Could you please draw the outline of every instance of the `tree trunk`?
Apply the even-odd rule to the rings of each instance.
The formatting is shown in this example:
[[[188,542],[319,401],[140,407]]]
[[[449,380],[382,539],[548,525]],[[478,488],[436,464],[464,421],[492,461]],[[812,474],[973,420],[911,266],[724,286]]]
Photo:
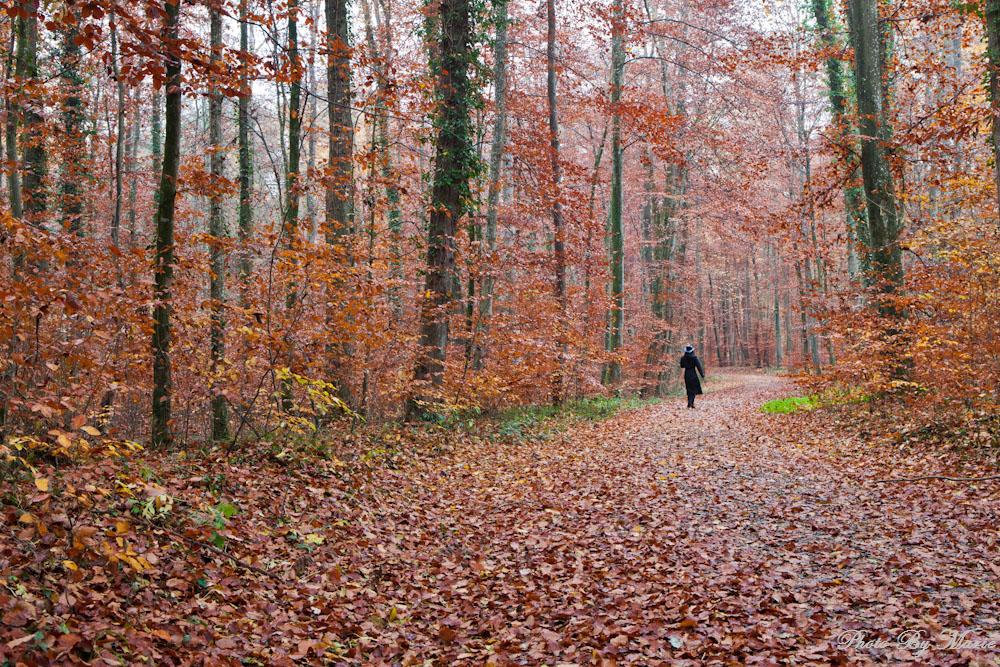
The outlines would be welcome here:
[[[1000,0],[985,0],[984,16],[987,38],[987,51],[989,67],[989,82],[991,114],[991,140],[993,152],[993,170],[998,210],[1000,212]]]
[[[354,221],[354,186],[352,101],[350,67],[351,55],[348,7],[346,0],[326,0],[327,42],[327,83],[329,136],[328,149],[328,178],[325,196],[326,238],[343,255],[342,261],[350,262],[350,247]],[[331,345],[329,351],[332,357],[332,372],[341,399],[351,405],[353,401],[344,363],[352,355],[349,341],[341,341],[339,345]]]
[[[124,176],[123,172],[126,140],[125,129],[125,84],[120,75],[118,40],[116,17],[112,14],[110,35],[112,72],[115,80],[116,88],[116,120],[114,166],[114,205],[111,226],[111,242],[114,247],[120,247],[120,235],[122,211],[123,181]]]
[[[138,104],[139,94],[137,90],[133,95],[133,112],[132,125],[127,153],[127,161],[129,176],[129,183],[127,224],[129,235],[129,248],[135,248],[137,240],[136,209],[136,204],[138,193],[137,160],[141,126],[141,110]]]
[[[330,135],[328,157],[330,174],[326,190],[326,219],[328,240],[332,243],[344,243],[352,231],[353,217],[353,132],[350,69],[350,56],[348,10],[346,0],[326,0],[326,15],[328,38],[327,82],[329,131]]]
[[[557,326],[558,354],[558,368],[552,383],[552,398],[554,403],[560,403],[563,397],[565,384],[565,365],[567,353],[567,321],[568,311],[566,277],[565,231],[562,213],[560,148],[557,101],[556,47],[556,18],[554,0],[547,0],[547,92],[549,135],[550,140],[549,155],[552,183],[551,215],[553,226],[555,262],[555,293],[559,310]]]
[[[241,295],[241,305],[246,309],[249,299],[248,292],[250,275],[252,268],[250,244],[253,232],[253,219],[251,206],[253,169],[252,150],[250,139],[250,123],[249,112],[252,93],[250,82],[250,60],[248,36],[248,0],[240,0],[239,6],[240,28],[239,72],[240,92],[237,112],[238,136],[239,172],[238,232],[240,244],[239,276]]]
[[[23,155],[21,178],[24,216],[29,223],[35,226],[42,226],[42,216],[46,209],[47,197],[45,186],[47,163],[44,128],[40,108],[43,104],[41,100],[29,95],[20,106],[21,118],[21,135],[19,141]],[[38,18],[39,0],[28,0],[23,7],[25,14],[16,18],[17,40],[16,65],[15,73],[21,86],[38,78],[37,50],[38,46]]]
[[[853,138],[854,128],[849,123],[842,61],[834,55],[829,55],[825,62],[827,85],[831,108],[833,125],[841,146],[841,160],[846,162],[853,180],[858,168],[854,150],[850,150],[856,142]],[[859,270],[856,253],[856,246],[859,235],[859,229],[866,225],[864,205],[857,187],[851,181],[843,189],[848,242],[848,275],[853,279]],[[820,43],[823,48],[831,52],[837,45],[832,23],[830,0],[812,0],[813,11],[819,33]]]
[[[8,199],[11,213],[14,218],[19,219],[23,216],[23,206],[17,142],[18,124],[20,108],[13,94],[6,99],[5,114],[5,155],[8,165],[6,170],[7,180]],[[17,32],[15,28],[11,33],[10,52],[15,52]]]
[[[499,203],[502,179],[503,158],[506,144],[507,124],[507,56],[508,0],[494,0],[494,20],[496,28],[494,43],[494,121],[489,163],[486,222],[484,236],[485,250],[491,256],[495,253]],[[473,359],[473,368],[481,370],[486,350],[486,338],[489,334],[490,321],[493,315],[494,283],[492,260],[482,282],[479,305],[479,324],[480,330],[477,334],[477,343]]]
[[[65,92],[65,98],[62,107],[63,125],[67,142],[63,157],[60,188],[63,229],[72,234],[83,235],[83,203],[81,187],[85,170],[83,166],[86,162],[86,148],[83,131],[85,112],[82,96],[84,81],[80,73],[81,49],[76,40],[78,33],[75,13],[73,18],[63,31],[61,69],[61,76]]]
[[[287,165],[285,175],[285,190],[286,200],[284,208],[282,231],[287,247],[294,251],[299,245],[300,158],[301,154],[301,103],[302,69],[300,55],[298,49],[298,0],[290,0],[288,5],[287,26],[287,51],[289,76]],[[282,385],[281,394],[282,409],[286,412],[291,412],[294,407],[291,380],[285,380]],[[286,328],[285,339],[287,366],[292,370],[295,366],[295,353],[291,330]],[[290,311],[296,306],[297,299],[297,287],[293,281],[286,296],[286,310],[290,321],[291,317]]]
[[[856,89],[861,139],[861,165],[868,215],[867,252],[870,258],[871,273],[867,280],[883,293],[892,293],[902,281],[903,275],[901,252],[898,242],[901,222],[892,173],[888,159],[886,144],[892,134],[886,107],[887,94],[884,81],[884,48],[877,2],[873,0],[848,0],[848,13],[851,41],[855,54]],[[878,306],[884,314],[895,314],[895,309],[884,301]]]
[[[209,98],[209,123],[210,169],[212,189],[209,205],[210,287],[211,312],[210,335],[211,359],[211,385],[212,440],[216,442],[227,440],[229,436],[227,401],[217,384],[225,362],[225,292],[226,258],[224,243],[227,235],[223,210],[223,201],[220,189],[224,178],[222,124],[223,94],[217,82],[213,80],[213,85]],[[210,41],[211,47],[210,68],[214,78],[222,75],[222,17],[218,0],[210,5]]]
[[[416,365],[415,379],[438,389],[443,386],[448,340],[448,316],[455,270],[455,233],[459,219],[467,212],[470,198],[469,181],[474,171],[474,156],[470,138],[471,124],[469,110],[473,89],[468,72],[476,57],[471,45],[473,39],[470,0],[441,0],[436,19],[439,23],[440,48],[431,54],[431,69],[436,78],[437,107],[435,111],[435,159],[428,230],[427,259],[423,299],[420,308],[422,349]],[[422,412],[421,400],[412,400],[408,409],[411,415]]]
[[[622,176],[623,168],[623,151],[621,137],[621,100],[625,60],[624,43],[624,17],[622,0],[614,0],[612,11],[611,70],[611,83],[610,102],[612,110],[611,135],[612,166],[609,220],[610,234],[610,255],[612,279],[611,289],[612,305],[607,350],[613,357],[609,363],[605,381],[613,386],[621,380],[621,365],[617,356],[623,347],[624,331],[624,235],[622,214],[623,202]]]
[[[171,342],[171,321],[174,250],[174,225],[180,150],[180,131],[182,93],[181,62],[178,50],[180,2],[168,0],[164,4],[165,20],[162,39],[162,53],[166,67],[166,80],[165,131],[161,175],[157,198],[154,285],[154,324],[152,340],[153,368],[152,412],[152,444],[156,447],[169,447],[172,443],[171,406],[172,392],[170,346]]]

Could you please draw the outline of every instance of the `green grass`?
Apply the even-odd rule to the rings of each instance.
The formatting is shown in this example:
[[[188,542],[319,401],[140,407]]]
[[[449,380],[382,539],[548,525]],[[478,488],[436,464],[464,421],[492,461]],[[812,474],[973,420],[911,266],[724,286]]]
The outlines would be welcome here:
[[[761,411],[768,414],[788,414],[800,410],[810,410],[818,407],[819,402],[816,396],[796,396],[768,401],[761,406]]]
[[[502,413],[499,418],[497,434],[502,437],[522,438],[529,435],[546,437],[564,429],[569,422],[582,420],[589,421],[600,421],[605,420],[624,410],[632,410],[659,402],[658,398],[646,399],[635,396],[631,397],[613,397],[597,396],[568,402],[562,406],[544,405],[532,405],[513,408]]]

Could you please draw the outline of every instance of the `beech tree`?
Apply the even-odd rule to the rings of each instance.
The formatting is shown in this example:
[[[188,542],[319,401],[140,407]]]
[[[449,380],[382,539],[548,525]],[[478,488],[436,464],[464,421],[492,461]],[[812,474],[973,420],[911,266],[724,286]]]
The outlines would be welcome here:
[[[168,1],[163,4],[163,26],[161,36],[161,53],[165,68],[164,77],[165,97],[163,155],[157,198],[155,244],[153,327],[152,344],[153,370],[152,397],[152,442],[154,446],[169,447],[173,442],[172,424],[171,321],[175,254],[174,243],[175,216],[180,154],[182,84],[182,61],[177,49],[180,29],[180,2]]]
[[[429,17],[440,39],[439,47],[431,57],[431,68],[435,77],[434,143],[435,155],[433,182],[428,216],[427,265],[424,287],[425,294],[420,307],[422,353],[418,356],[414,379],[439,388],[443,383],[449,337],[448,308],[452,300],[455,266],[455,236],[458,222],[468,211],[470,195],[469,182],[475,170],[475,158],[471,142],[470,107],[474,93],[470,80],[470,68],[475,62],[476,54],[472,47],[473,33],[473,17],[469,0],[440,0],[437,16]],[[411,402],[411,412],[418,412],[422,409],[416,402]]]
[[[865,240],[871,264],[871,274],[868,278],[885,291],[892,291],[902,282],[903,272],[900,246],[898,242],[902,224],[887,147],[891,132],[891,124],[885,105],[886,98],[883,30],[877,3],[873,0],[849,0],[847,6],[851,40],[855,56],[856,93],[861,139],[861,162],[867,213],[867,232]],[[887,312],[892,309],[883,304],[882,308]]]
[[[212,193],[209,204],[209,234],[211,321],[210,333],[213,382],[225,363],[225,295],[226,253],[223,245],[227,236],[223,211],[223,198],[221,192],[223,174],[223,156],[222,118],[223,94],[219,85],[215,84],[209,94],[209,156]],[[218,0],[214,0],[210,8],[210,69],[213,75],[220,76],[222,56],[222,16]],[[213,388],[212,405],[212,440],[223,441],[229,438],[228,409],[225,395]]]

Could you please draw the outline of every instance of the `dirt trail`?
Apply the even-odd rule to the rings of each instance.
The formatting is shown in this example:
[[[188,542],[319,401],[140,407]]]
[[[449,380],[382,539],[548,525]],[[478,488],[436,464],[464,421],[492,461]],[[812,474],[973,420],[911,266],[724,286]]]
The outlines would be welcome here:
[[[549,440],[506,446],[469,445],[424,468],[399,471],[397,487],[368,506],[368,518],[337,549],[351,564],[338,600],[365,619],[341,628],[356,637],[342,657],[346,662],[401,664],[629,664],[1000,664],[1000,554],[997,489],[926,484],[885,485],[876,483],[885,466],[871,456],[788,428],[789,417],[761,415],[760,403],[795,391],[788,382],[768,376],[747,374],[710,391],[691,412],[680,398],[580,428]],[[965,632],[966,649],[946,647],[950,633]],[[994,646],[971,651],[968,642],[991,642]]]

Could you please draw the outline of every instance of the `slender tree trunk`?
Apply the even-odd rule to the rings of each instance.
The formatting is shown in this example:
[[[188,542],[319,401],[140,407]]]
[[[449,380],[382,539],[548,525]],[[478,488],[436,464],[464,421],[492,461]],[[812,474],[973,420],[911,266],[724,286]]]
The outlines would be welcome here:
[[[623,152],[621,136],[621,101],[625,61],[624,40],[624,14],[622,0],[614,0],[612,10],[611,73],[611,84],[610,103],[612,108],[611,133],[612,173],[609,212],[610,242],[610,255],[612,279],[611,290],[612,305],[608,341],[608,351],[612,356],[605,379],[608,384],[617,384],[621,379],[621,365],[617,356],[623,347],[625,310],[624,305],[624,234],[622,214],[623,202],[622,174],[623,170]]]
[[[290,0],[288,7],[287,30],[287,51],[289,76],[287,165],[285,175],[285,191],[286,199],[283,217],[283,234],[287,247],[295,251],[299,245],[300,160],[301,148],[301,107],[302,69],[298,45],[298,0]],[[291,382],[286,380],[283,384],[281,394],[282,409],[286,412],[291,412],[294,407]],[[293,370],[295,353],[291,330],[287,330],[285,342],[288,367]],[[293,281],[286,297],[286,310],[290,313],[297,304],[297,288]]]
[[[8,164],[7,173],[7,193],[12,216],[17,219],[21,219],[23,215],[23,207],[17,139],[20,111],[20,107],[15,96],[11,95],[6,99],[5,114],[5,156]],[[12,55],[15,53],[17,29],[12,29],[10,51]],[[16,73],[16,56],[15,58],[15,75]]]
[[[138,193],[137,162],[141,125],[141,111],[138,101],[138,91],[133,96],[133,118],[127,154],[127,161],[129,177],[129,182],[127,224],[129,235],[129,248],[135,248],[137,243],[137,217],[136,204]]]
[[[250,243],[253,235],[252,194],[253,164],[250,136],[250,118],[249,114],[252,92],[250,84],[250,62],[248,26],[248,0],[240,0],[239,7],[240,32],[239,75],[240,92],[237,110],[239,169],[238,231],[240,246],[240,255],[238,273],[240,284],[240,292],[241,306],[245,308],[249,305],[249,283],[252,266]]]
[[[318,113],[318,102],[315,57],[317,50],[317,34],[319,30],[319,4],[314,0],[310,0],[309,5],[309,21],[310,27],[308,48],[309,56],[307,60],[306,82],[308,94],[308,117],[309,125],[307,129],[306,146],[307,160],[306,173],[311,174],[315,172],[316,162],[317,134],[314,130]],[[310,245],[316,242],[319,223],[316,214],[316,203],[311,187],[306,193],[306,219],[308,227],[308,241]]]
[[[150,145],[151,156],[153,165],[157,168],[161,167],[163,152],[163,141],[162,112],[163,102],[162,93],[160,88],[154,88],[152,95],[151,126]],[[158,197],[158,189],[154,195]]]
[[[172,392],[170,347],[171,335],[172,290],[174,262],[174,225],[180,150],[180,130],[182,93],[181,60],[178,52],[180,0],[167,0],[164,4],[165,20],[162,36],[162,54],[166,67],[166,94],[164,150],[158,194],[156,230],[154,285],[154,326],[152,340],[153,368],[152,415],[152,445],[158,447],[169,447],[173,441],[171,420]]]
[[[223,200],[220,190],[224,177],[222,123],[223,93],[217,82],[213,80],[209,98],[209,123],[210,169],[212,188],[209,206],[210,284],[211,316],[210,333],[211,361],[211,386],[212,440],[217,442],[229,439],[228,410],[226,399],[218,385],[225,362],[225,287],[226,263],[225,240],[227,236],[223,211]],[[220,77],[222,73],[222,19],[220,0],[214,0],[210,6],[210,40],[211,48],[210,67],[213,77]]]
[[[984,15],[987,38],[987,52],[989,67],[989,81],[991,116],[991,140],[993,152],[993,169],[998,211],[1000,211],[1000,0],[985,0]]]
[[[565,364],[567,353],[567,321],[568,311],[566,277],[565,231],[562,213],[560,147],[557,102],[556,41],[556,25],[555,0],[547,0],[547,91],[549,134],[549,155],[552,183],[551,215],[553,226],[555,261],[555,293],[559,310],[559,317],[557,325],[558,353],[558,369],[552,383],[552,398],[554,403],[560,403],[563,398],[565,383]]]
[[[120,247],[120,231],[121,227],[125,146],[126,141],[125,126],[125,84],[120,73],[117,25],[116,17],[112,14],[110,35],[112,71],[116,86],[116,123],[114,165],[114,206],[111,224],[111,244],[116,247]]]
[[[486,221],[484,237],[485,249],[491,258],[495,252],[499,204],[502,180],[503,158],[506,144],[507,126],[507,56],[508,0],[494,0],[494,20],[496,28],[494,43],[494,115],[493,132],[489,162]],[[473,367],[481,370],[486,350],[486,340],[494,308],[494,268],[491,260],[482,283],[479,306],[479,324],[478,343],[474,352]]]
[[[459,220],[468,210],[470,199],[469,182],[474,170],[474,155],[471,140],[470,99],[474,91],[468,72],[476,57],[472,48],[473,32],[470,0],[441,0],[436,18],[441,46],[431,56],[431,68],[436,77],[437,107],[435,111],[435,159],[428,230],[427,259],[423,299],[420,308],[422,350],[416,364],[415,379],[439,390],[443,385],[449,332],[448,317],[455,271],[455,233]],[[410,401],[409,412],[413,415],[424,411],[420,399]]]

